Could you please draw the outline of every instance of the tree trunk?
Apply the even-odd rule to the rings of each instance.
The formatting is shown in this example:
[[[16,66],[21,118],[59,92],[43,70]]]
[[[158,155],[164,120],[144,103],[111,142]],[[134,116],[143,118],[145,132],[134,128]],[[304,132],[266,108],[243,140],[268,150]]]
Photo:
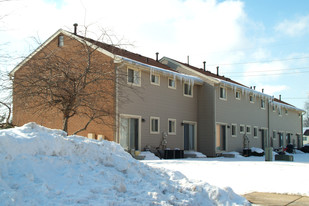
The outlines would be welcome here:
[[[63,119],[63,126],[62,130],[66,132],[68,135],[68,123],[69,117],[68,116],[64,116]]]

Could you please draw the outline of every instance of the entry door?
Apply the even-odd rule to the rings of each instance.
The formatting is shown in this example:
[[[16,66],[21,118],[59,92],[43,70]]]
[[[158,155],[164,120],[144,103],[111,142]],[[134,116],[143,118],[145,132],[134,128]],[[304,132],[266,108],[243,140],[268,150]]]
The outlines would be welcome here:
[[[216,129],[216,149],[219,151],[225,151],[226,149],[226,125],[223,125],[217,124]]]
[[[193,124],[188,123],[184,123],[184,150],[195,150],[195,125]]]
[[[139,140],[138,142],[139,136],[139,119],[137,118],[126,118],[122,117],[121,119],[120,117],[120,135],[119,142],[122,147],[127,150],[133,149],[138,150],[139,147],[138,146]]]

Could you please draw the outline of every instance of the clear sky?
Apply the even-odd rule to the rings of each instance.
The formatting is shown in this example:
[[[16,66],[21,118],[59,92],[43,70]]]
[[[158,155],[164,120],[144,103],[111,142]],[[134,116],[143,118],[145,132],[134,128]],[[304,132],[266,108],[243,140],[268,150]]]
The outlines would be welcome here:
[[[165,56],[185,62],[190,55],[190,64],[197,67],[203,67],[203,61],[207,61],[207,69],[216,73],[215,67],[220,65],[220,74],[249,86],[255,86],[260,92],[264,87],[265,93],[278,97],[281,93],[282,100],[302,109],[309,93],[308,79],[309,75],[309,0],[241,0],[237,1],[211,0],[81,0],[12,0],[0,2],[0,53],[9,53],[15,57],[25,56],[38,45],[33,42],[32,37],[40,38],[43,42],[60,28],[73,31],[73,23],[78,23],[80,35],[87,28],[87,35],[95,39],[102,33],[102,29],[107,30],[110,35],[116,35],[123,45],[129,43],[134,46],[124,46],[129,50],[155,59],[155,53],[159,51],[159,57]],[[22,59],[18,58],[8,62],[2,58],[0,62],[2,70],[11,70]]]

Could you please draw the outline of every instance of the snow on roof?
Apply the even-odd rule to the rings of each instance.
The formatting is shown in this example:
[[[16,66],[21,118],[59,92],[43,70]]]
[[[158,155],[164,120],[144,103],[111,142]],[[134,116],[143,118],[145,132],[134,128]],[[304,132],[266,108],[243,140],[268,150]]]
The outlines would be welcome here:
[[[0,160],[1,164],[0,183],[0,202],[4,205],[80,205],[196,205],[250,205],[244,198],[235,194],[231,188],[221,189],[203,182],[194,183],[180,173],[161,168],[154,168],[134,159],[118,144],[114,142],[93,140],[78,136],[66,136],[65,132],[46,128],[33,123],[29,123],[24,126],[0,131]]]

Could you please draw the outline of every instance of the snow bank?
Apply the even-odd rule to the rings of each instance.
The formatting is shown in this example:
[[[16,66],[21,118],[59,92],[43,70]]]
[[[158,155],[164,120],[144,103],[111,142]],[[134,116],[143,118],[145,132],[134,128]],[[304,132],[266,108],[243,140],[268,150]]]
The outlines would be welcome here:
[[[261,153],[259,154],[264,153],[264,150],[260,148],[251,147],[251,150],[252,152]]]
[[[21,127],[0,131],[0,204],[5,205],[244,205],[249,204],[244,198],[235,194],[230,188],[222,189],[210,185],[204,182],[191,182],[181,173],[161,168],[155,169],[134,159],[117,144],[113,142],[104,141],[100,142],[76,136],[67,136],[63,131],[47,129],[32,122]]]

